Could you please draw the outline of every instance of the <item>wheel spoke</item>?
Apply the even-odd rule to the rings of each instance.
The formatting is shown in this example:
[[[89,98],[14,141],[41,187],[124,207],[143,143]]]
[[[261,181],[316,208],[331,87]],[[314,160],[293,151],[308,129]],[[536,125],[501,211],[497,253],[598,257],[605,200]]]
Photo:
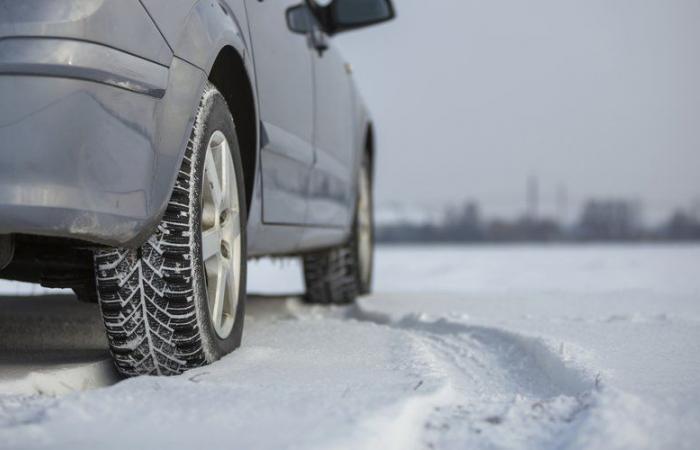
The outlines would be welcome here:
[[[219,210],[222,203],[222,186],[213,153],[211,150],[207,152],[205,159],[205,178],[211,192],[215,209]]]
[[[222,194],[221,209],[230,208],[231,202],[230,204],[231,179],[232,175],[229,169],[230,151],[228,147],[227,141],[223,141],[220,145],[221,168],[222,174],[221,184]]]
[[[370,217],[366,210],[361,210],[359,214],[359,220],[360,228],[363,229],[367,229],[370,227],[371,223]]]
[[[238,238],[241,232],[240,216],[239,212],[235,211],[231,211],[228,216],[226,222],[222,226],[222,231],[223,239],[227,241],[231,244],[236,238]]]
[[[240,275],[237,267],[232,267],[228,277],[230,298],[227,299],[227,311],[231,315],[231,319],[235,318],[238,303],[239,285]]]
[[[367,196],[366,198],[364,183],[360,193],[359,199],[358,206],[360,210],[364,210],[367,206]]]
[[[219,328],[221,326],[224,314],[225,300],[229,275],[229,261],[224,258],[220,258],[219,265],[219,270],[216,289],[214,297],[214,306],[212,312],[212,320],[215,328]]]
[[[221,233],[218,228],[213,228],[202,233],[202,257],[205,262],[212,258],[220,253],[220,249]]]
[[[360,272],[363,283],[368,284],[371,278],[372,262],[372,235],[373,231],[372,226],[371,191],[371,187],[368,173],[366,167],[363,166],[360,173],[358,210],[358,239],[360,262]]]

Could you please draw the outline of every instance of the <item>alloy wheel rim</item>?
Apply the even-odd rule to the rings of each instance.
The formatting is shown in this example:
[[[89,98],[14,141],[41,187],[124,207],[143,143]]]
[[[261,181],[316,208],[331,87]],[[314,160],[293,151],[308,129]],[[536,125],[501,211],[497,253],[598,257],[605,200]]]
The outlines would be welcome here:
[[[357,217],[358,217],[358,249],[360,265],[360,275],[363,285],[367,286],[370,282],[372,266],[372,234],[373,232],[372,225],[371,191],[369,174],[366,166],[362,166],[360,173],[360,180]]]
[[[206,290],[210,321],[219,338],[225,339],[232,333],[239,301],[239,295],[241,263],[241,230],[240,209],[237,179],[229,144],[224,134],[220,131],[214,131],[207,145],[202,182],[202,202],[201,235],[202,260],[205,268]]]

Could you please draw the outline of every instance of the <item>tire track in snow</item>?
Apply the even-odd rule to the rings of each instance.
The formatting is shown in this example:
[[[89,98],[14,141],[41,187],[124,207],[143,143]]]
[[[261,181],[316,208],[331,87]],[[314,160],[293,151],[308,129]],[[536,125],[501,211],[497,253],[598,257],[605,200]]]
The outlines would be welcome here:
[[[313,317],[370,323],[405,334],[407,339],[419,339],[429,354],[410,355],[415,358],[429,359],[441,376],[444,386],[439,390],[420,396],[403,399],[401,407],[380,412],[366,421],[373,424],[382,423],[385,428],[385,435],[397,435],[396,428],[420,430],[418,448],[493,448],[558,447],[572,435],[594,402],[598,384],[597,378],[578,367],[541,338],[534,338],[496,328],[419,315],[409,315],[396,320],[384,314],[373,312],[362,306],[324,310],[289,301],[287,307],[298,317]],[[394,421],[381,420],[393,414]]]

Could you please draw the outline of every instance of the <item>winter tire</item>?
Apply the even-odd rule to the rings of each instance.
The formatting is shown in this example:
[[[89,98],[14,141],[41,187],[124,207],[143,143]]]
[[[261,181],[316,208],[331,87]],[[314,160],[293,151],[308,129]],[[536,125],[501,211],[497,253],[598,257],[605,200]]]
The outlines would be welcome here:
[[[242,337],[246,283],[246,213],[242,165],[234,122],[223,96],[208,83],[202,96],[191,135],[173,192],[164,215],[154,234],[139,249],[110,249],[97,252],[95,258],[99,301],[113,358],[119,371],[126,376],[145,375],[174,375],[212,362],[239,347]]]
[[[343,245],[304,256],[303,261],[306,290],[305,300],[311,303],[330,304],[343,304],[352,303],[358,296],[370,293],[372,280],[374,240],[373,225],[372,184],[370,161],[365,157],[359,171],[357,202],[354,221],[350,239]]]

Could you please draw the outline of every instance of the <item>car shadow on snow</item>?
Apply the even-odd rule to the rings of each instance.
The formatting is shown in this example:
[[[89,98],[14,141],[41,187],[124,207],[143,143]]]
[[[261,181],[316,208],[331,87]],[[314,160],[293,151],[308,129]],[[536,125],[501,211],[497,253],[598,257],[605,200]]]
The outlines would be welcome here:
[[[113,366],[98,305],[80,302],[72,295],[15,296],[0,296],[0,394],[15,395],[29,395],[42,394],[57,395],[114,384],[122,379]],[[279,296],[250,295],[247,302],[247,315],[259,318],[293,318],[287,313],[286,301],[295,295]]]

